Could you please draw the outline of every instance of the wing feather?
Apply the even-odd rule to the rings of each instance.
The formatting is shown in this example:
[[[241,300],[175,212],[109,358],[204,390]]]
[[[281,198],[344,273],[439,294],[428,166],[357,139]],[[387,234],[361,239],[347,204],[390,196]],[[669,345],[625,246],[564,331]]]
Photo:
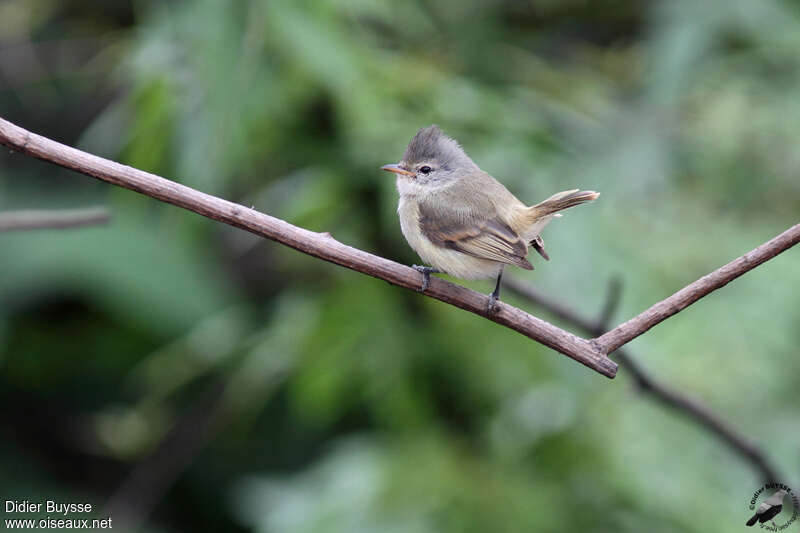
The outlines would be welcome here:
[[[440,202],[435,208],[428,202],[420,202],[420,218],[419,223],[421,232],[435,245],[456,250],[474,257],[515,265],[532,271],[533,267],[525,257],[528,251],[527,245],[513,229],[499,217],[495,209],[489,205],[485,206],[488,217],[480,218],[474,216],[474,209],[467,214],[451,204]]]

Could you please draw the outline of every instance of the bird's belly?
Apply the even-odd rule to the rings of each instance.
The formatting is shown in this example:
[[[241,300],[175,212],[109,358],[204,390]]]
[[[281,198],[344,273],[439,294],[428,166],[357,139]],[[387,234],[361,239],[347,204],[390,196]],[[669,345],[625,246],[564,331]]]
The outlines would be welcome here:
[[[416,250],[424,262],[448,274],[461,279],[472,280],[497,277],[504,264],[499,262],[474,257],[455,250],[445,249],[429,244],[432,249]]]
[[[434,267],[448,274],[461,279],[483,279],[497,276],[504,264],[495,261],[473,257],[458,251],[434,245],[428,238],[423,235],[417,222],[419,218],[418,208],[415,202],[410,202],[401,197],[398,209],[402,233],[409,244],[426,264]]]

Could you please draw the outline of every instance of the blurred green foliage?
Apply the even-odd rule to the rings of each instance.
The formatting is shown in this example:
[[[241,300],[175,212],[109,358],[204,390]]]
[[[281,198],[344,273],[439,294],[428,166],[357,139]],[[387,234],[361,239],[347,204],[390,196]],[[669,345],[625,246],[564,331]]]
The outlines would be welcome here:
[[[0,486],[6,499],[87,501],[100,508],[110,499],[144,520],[144,530],[365,531],[730,531],[748,519],[750,495],[761,483],[749,466],[699,428],[632,391],[624,372],[611,382],[520,336],[472,315],[163,204],[8,152],[0,157],[0,209],[108,205],[115,218],[106,228],[0,234],[0,398],[3,403]],[[393,180],[376,168],[397,160],[416,129],[435,121],[463,144],[475,161],[530,203],[572,186],[600,190],[604,196],[548,227],[545,236],[553,260],[519,276],[588,314],[600,309],[609,277],[623,279],[622,320],[797,222],[800,205],[800,54],[800,10],[790,0],[624,1],[342,0],[151,1],[3,0],[0,4],[0,116],[41,134],[235,201],[403,263],[417,260],[400,235]],[[643,364],[672,385],[702,399],[754,439],[795,483],[800,483],[799,250],[790,250],[632,343]],[[138,489],[154,498],[152,507],[127,497],[125,477],[139,463],[156,478]]]

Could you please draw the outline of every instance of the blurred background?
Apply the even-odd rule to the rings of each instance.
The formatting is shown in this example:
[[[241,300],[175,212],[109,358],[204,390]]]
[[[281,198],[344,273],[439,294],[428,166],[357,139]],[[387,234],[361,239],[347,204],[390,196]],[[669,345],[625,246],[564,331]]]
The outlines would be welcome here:
[[[114,219],[104,227],[0,233],[0,491],[3,499],[92,503],[92,515],[145,531],[367,532],[564,531],[726,531],[744,528],[751,496],[763,483],[755,469],[705,430],[639,392],[623,367],[613,382],[490,321],[148,198],[5,150],[0,155],[0,210],[107,206]],[[397,160],[417,129],[434,122],[461,142],[474,160],[529,204],[577,186],[603,192],[598,202],[571,211],[543,233],[552,261],[512,274],[591,317],[600,312],[611,277],[623,281],[618,323],[798,222],[800,202],[800,4],[773,0],[646,1],[326,0],[156,1],[136,0],[0,0],[0,116],[37,133],[249,206],[405,264],[419,261],[400,235],[393,178],[377,167]],[[762,448],[790,484],[800,490],[800,249],[791,249],[632,342],[635,359],[661,379],[704,402]],[[548,313],[506,293],[506,300],[550,321]],[[489,281],[468,286],[489,293]]]

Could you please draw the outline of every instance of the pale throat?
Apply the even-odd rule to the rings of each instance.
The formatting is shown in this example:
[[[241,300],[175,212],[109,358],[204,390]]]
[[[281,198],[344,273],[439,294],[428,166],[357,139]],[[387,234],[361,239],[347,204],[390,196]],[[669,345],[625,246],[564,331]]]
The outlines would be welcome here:
[[[398,176],[396,180],[396,186],[400,196],[422,196],[430,194],[434,191],[448,186],[453,183],[445,180],[428,181],[423,184],[419,183],[415,178],[402,177]]]

